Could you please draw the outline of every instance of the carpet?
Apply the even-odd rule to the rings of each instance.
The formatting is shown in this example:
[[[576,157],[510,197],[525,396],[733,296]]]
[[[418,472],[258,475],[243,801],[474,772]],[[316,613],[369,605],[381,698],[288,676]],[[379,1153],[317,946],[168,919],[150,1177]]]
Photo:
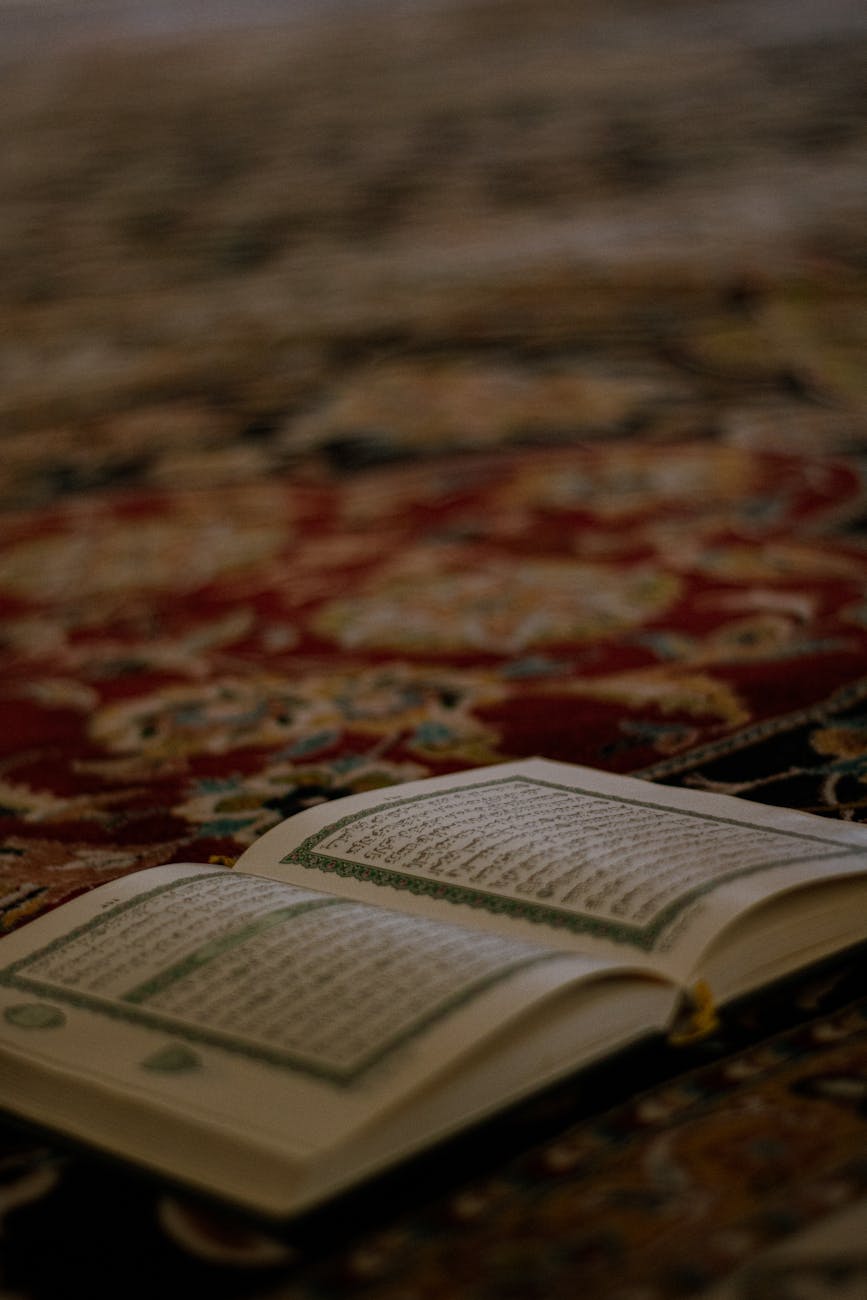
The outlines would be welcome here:
[[[7,930],[103,880],[165,861],[232,857],[273,823],[315,801],[534,753],[860,821],[867,815],[867,668],[863,187],[865,23],[858,6],[706,5],[626,0],[606,7],[490,0],[462,5],[405,3],[309,9],[263,4],[242,24],[150,9],[150,26],[123,5],[77,13],[8,5],[0,213],[0,619],[0,915]],[[264,1235],[113,1171],[9,1135],[4,1144],[4,1285],[17,1296],[57,1295],[70,1275],[88,1292],[206,1285],[227,1296],[572,1296],[578,1275],[586,1295],[640,1300],[695,1294],[769,1243],[865,1193],[863,966],[856,961],[761,1006],[737,1009],[709,1044],[639,1062],[632,1077],[570,1086],[530,1106],[480,1152],[453,1153],[406,1202],[383,1191],[376,1224],[343,1216],[298,1239]]]

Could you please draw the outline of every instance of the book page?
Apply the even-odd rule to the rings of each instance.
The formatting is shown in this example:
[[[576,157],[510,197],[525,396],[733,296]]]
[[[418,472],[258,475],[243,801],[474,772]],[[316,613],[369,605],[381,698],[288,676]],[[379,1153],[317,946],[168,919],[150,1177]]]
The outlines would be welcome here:
[[[424,915],[453,915],[482,929],[533,937],[554,947],[600,955],[628,954],[682,980],[689,978],[704,947],[732,918],[761,900],[807,881],[859,874],[867,881],[867,831],[733,799],[668,788],[541,759],[411,784],[310,810],[268,833],[244,855],[238,866],[326,889]]]
[[[331,1145],[460,1060],[461,1056],[562,988],[608,975],[605,964],[557,954],[534,944],[474,931],[228,870],[188,865],[144,871],[107,885],[18,931],[0,944],[0,1043],[5,1050],[223,1130],[237,1132],[298,1156]]]

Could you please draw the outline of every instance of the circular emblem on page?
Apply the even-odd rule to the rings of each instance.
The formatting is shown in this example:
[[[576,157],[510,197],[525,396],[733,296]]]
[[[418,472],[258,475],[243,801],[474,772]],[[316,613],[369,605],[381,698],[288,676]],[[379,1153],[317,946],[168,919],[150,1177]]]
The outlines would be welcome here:
[[[196,1052],[183,1045],[172,1044],[161,1049],[141,1062],[143,1068],[153,1071],[165,1073],[180,1073],[196,1069],[201,1066],[201,1059]]]
[[[19,1028],[32,1029],[50,1029],[62,1027],[66,1022],[66,1017],[61,1010],[51,1005],[38,1003],[12,1005],[5,1009],[4,1017],[7,1022]]]

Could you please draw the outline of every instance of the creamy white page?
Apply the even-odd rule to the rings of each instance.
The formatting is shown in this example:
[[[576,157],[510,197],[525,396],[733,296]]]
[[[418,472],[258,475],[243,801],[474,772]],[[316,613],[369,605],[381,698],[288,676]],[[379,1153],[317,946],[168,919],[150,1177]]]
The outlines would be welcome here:
[[[693,978],[703,950],[735,919],[777,896],[809,883],[857,876],[867,892],[867,831],[859,827],[726,797],[661,786],[538,758],[403,785],[312,808],[268,832],[242,856],[237,867],[418,915],[455,919],[464,924],[610,960],[627,960],[685,983]]]
[[[90,893],[4,939],[0,952],[0,1043],[4,1050],[105,1089],[302,1158],[333,1145],[449,1068],[493,1033],[514,1023],[558,989],[609,976],[606,964],[492,934],[481,935],[451,922],[443,924],[224,869],[183,864],[136,873]]]

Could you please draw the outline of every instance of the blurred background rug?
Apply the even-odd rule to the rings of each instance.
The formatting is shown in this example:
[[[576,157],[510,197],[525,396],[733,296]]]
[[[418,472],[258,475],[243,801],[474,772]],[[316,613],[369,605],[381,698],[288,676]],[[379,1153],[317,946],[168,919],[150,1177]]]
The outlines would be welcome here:
[[[862,820],[867,808],[867,605],[865,599],[867,17],[858,3],[509,0],[228,6],[26,3],[0,3],[3,117],[0,159],[0,904],[7,929],[100,880],[164,860],[230,856],[292,810],[358,789],[535,753]],[[15,1296],[59,1295],[70,1267],[109,1294],[136,1258],[143,1292],[179,1281],[227,1294],[435,1296],[573,1296],[577,1273],[587,1294],[633,1300],[695,1294],[774,1238],[862,1194],[867,1160],[863,1111],[864,1017],[857,966],[773,1012],[732,1023],[700,1059],[660,1062],[646,1097],[599,1118],[560,1098],[543,1124],[560,1135],[520,1156],[353,1241],[346,1223],[311,1262],[284,1243],[245,1237],[104,1171],[8,1140],[4,1282]]]

